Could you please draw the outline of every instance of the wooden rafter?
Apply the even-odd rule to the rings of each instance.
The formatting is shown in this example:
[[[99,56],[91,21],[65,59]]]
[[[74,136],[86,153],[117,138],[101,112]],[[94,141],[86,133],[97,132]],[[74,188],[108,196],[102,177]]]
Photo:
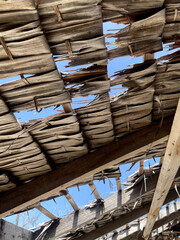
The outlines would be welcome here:
[[[167,146],[159,177],[157,185],[150,210],[148,215],[147,222],[146,226],[144,230],[143,237],[146,240],[148,239],[153,228],[153,226],[160,210],[162,206],[170,188],[173,182],[180,165],[180,99],[179,101],[174,119],[172,127]]]
[[[36,210],[37,209],[49,218],[53,220],[57,219],[57,217],[50,212],[39,203],[35,205]]]
[[[101,199],[101,198],[94,183],[92,182],[90,182],[89,185],[93,194],[97,200]]]
[[[152,147],[152,143],[157,144],[161,143],[169,134],[171,127],[172,122],[172,118],[166,118],[160,128],[160,122],[151,125],[141,130],[123,137],[118,141],[109,144],[99,149],[73,161],[57,169],[47,173],[35,179],[28,183],[18,187],[14,190],[11,190],[5,193],[0,193],[0,217],[4,217],[8,215],[21,210],[54,194],[79,182],[87,177],[92,176],[96,173],[110,167],[115,164],[126,161],[127,158],[131,158],[139,153],[148,149]]]

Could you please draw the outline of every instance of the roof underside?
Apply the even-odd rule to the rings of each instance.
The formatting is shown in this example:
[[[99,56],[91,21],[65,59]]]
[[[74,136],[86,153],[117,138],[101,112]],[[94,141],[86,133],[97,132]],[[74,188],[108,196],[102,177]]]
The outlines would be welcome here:
[[[115,230],[135,220],[148,213],[161,167],[161,163],[154,166],[148,170],[143,170],[143,160],[164,156],[173,119],[180,96],[180,53],[178,49],[180,45],[179,37],[180,33],[180,0],[146,0],[142,1],[124,0],[18,0],[17,2],[0,0],[0,80],[16,77],[16,80],[0,85],[0,217],[40,207],[39,202],[64,195],[69,200],[75,211],[60,221],[57,228],[57,219],[52,221],[46,231],[40,234],[38,239],[57,239],[95,239]],[[69,194],[67,188],[77,185],[89,184],[97,200],[91,207],[80,210]],[[108,76],[108,60],[125,56],[144,57],[143,62],[117,72],[112,76]],[[104,200],[100,199],[92,181],[106,178],[116,178],[118,193]],[[25,122],[19,122],[14,114],[26,110],[35,110],[39,112],[44,108],[53,107],[60,109],[58,114]],[[121,192],[119,164],[132,163],[140,162],[140,170],[129,179],[131,187]],[[174,219],[170,215],[165,216],[167,223],[172,223],[152,236],[152,240],[158,236],[164,239],[179,231],[179,221],[176,213]],[[108,240],[123,239],[136,239],[133,234],[137,233],[137,229],[128,232],[126,228],[109,237]],[[72,99],[91,96],[96,96],[88,105],[73,109],[71,104]],[[179,197],[176,192],[180,182],[180,173],[178,173],[171,191],[167,198],[166,203],[174,200]],[[104,34],[102,24],[106,22],[112,22],[117,24],[118,30]],[[128,90],[112,97],[108,94],[112,87],[121,85]],[[171,54],[155,59],[154,53],[163,50],[164,43],[169,50],[175,50]],[[72,70],[62,71],[58,66],[63,62],[67,62],[66,67]],[[115,39],[115,46],[110,47],[104,38]],[[72,225],[72,221],[78,210],[79,214],[76,226]],[[123,214],[124,219],[120,225],[118,220]],[[158,228],[165,224],[156,223]],[[117,203],[117,198],[122,200]],[[146,184],[144,178],[148,179]],[[37,186],[35,191],[31,190]],[[101,214],[97,215],[100,210]]]

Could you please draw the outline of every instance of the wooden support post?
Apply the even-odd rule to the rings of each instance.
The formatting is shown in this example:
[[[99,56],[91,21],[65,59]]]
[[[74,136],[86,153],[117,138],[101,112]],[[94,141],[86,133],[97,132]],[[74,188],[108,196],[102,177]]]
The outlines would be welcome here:
[[[101,198],[94,183],[92,182],[90,183],[89,184],[89,185],[91,189],[92,192],[97,200],[101,199]]]
[[[139,161],[139,173],[137,174],[142,175],[144,172],[144,160],[140,160],[142,161]]]
[[[57,217],[55,216],[45,208],[39,203],[35,205],[36,210],[37,209],[44,214],[44,215],[53,220],[57,219]]]
[[[120,178],[115,178],[116,182],[117,190],[118,192],[122,190],[121,183],[121,182]]]
[[[157,185],[152,202],[150,210],[148,215],[147,222],[146,226],[144,230],[143,237],[146,240],[149,238],[151,232],[159,212],[162,206],[172,184],[179,168],[180,164],[180,99],[179,101],[174,119],[169,138],[165,154],[163,163],[161,169]]]
[[[71,205],[74,210],[75,211],[79,211],[79,208],[69,193],[68,190],[62,190],[61,192],[65,197]]]

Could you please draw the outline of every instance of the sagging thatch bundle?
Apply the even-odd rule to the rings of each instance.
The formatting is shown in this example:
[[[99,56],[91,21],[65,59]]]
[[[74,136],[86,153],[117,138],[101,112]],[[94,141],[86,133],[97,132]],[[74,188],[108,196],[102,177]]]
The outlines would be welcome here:
[[[113,126],[110,108],[109,97],[107,93],[105,93],[85,107],[83,107],[76,109],[76,113],[77,113],[80,124],[88,143],[88,146],[92,149],[102,146],[114,140],[114,135]]]

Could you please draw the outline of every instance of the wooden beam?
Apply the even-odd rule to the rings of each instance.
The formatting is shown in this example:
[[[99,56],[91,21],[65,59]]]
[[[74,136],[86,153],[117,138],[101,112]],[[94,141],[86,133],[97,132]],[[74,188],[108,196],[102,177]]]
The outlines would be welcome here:
[[[139,161],[139,173],[137,174],[142,175],[144,172],[144,160],[140,160],[142,161]]]
[[[151,125],[136,132],[123,137],[119,140],[102,147],[95,151],[87,154],[79,158],[74,160],[69,163],[43,175],[23,185],[4,193],[0,193],[0,218],[4,217],[18,211],[49,197],[57,193],[62,190],[67,188],[81,181],[86,178],[94,175],[94,174],[112,166],[113,165],[126,162],[126,158],[132,158],[137,155],[148,149],[154,145],[158,144],[167,139],[170,131],[173,118],[168,118],[163,121],[161,126],[159,121]]]
[[[117,191],[121,191],[122,189],[121,182],[120,178],[116,178],[115,181],[116,181]]]
[[[169,229],[169,222],[171,222],[171,221],[179,218],[180,216],[180,202],[175,202],[170,206],[166,207],[159,212],[158,219],[156,219],[156,221],[153,227],[153,230],[157,230],[152,232],[152,237],[153,237]],[[147,218],[145,218],[145,219],[134,222],[133,223],[129,225],[128,229],[126,228],[122,229],[111,237],[107,239],[110,240],[126,240],[137,239],[137,236],[138,236],[140,240],[143,233],[143,230],[146,224]]]
[[[17,240],[15,239],[22,240],[33,240],[33,233],[30,231],[20,227],[16,226],[16,225],[6,221],[2,219],[0,219],[0,239],[3,240]]]
[[[44,214],[44,215],[53,220],[57,219],[57,217],[55,216],[45,208],[39,203],[34,206],[34,207]]]
[[[101,199],[101,198],[94,183],[92,182],[90,183],[89,184],[89,185],[93,194],[97,200]]]
[[[58,226],[55,224],[47,231],[45,240],[50,236],[52,240],[63,236],[71,231],[78,231],[81,227],[85,228],[86,225],[90,226],[90,223],[94,224],[96,220],[101,219],[108,214],[111,213],[111,216],[117,209],[118,215],[115,219],[106,223],[102,226],[97,228],[89,233],[83,236],[78,238],[78,240],[90,240],[98,238],[138,218],[148,213],[153,195],[157,183],[158,177],[158,173],[151,178],[147,179],[146,186],[146,191],[145,193],[144,181],[136,186],[130,190],[123,190],[105,199],[101,205],[97,205],[92,208],[88,208],[82,209],[77,213],[72,213],[67,216],[61,220]],[[171,191],[166,200],[166,204],[167,203],[177,198],[177,193],[174,189],[173,191]],[[133,209],[139,198],[141,198],[142,204],[142,208]],[[126,214],[124,214],[123,207],[131,206]],[[179,170],[176,180],[180,179],[180,172]],[[147,200],[148,197],[149,203]]]
[[[152,202],[152,204],[148,216],[147,220],[147,224],[144,230],[143,237],[146,240],[149,238],[151,232],[156,219],[166,197],[173,182],[180,165],[180,99],[179,101],[174,119],[168,142],[165,154],[160,173],[157,185]]]

